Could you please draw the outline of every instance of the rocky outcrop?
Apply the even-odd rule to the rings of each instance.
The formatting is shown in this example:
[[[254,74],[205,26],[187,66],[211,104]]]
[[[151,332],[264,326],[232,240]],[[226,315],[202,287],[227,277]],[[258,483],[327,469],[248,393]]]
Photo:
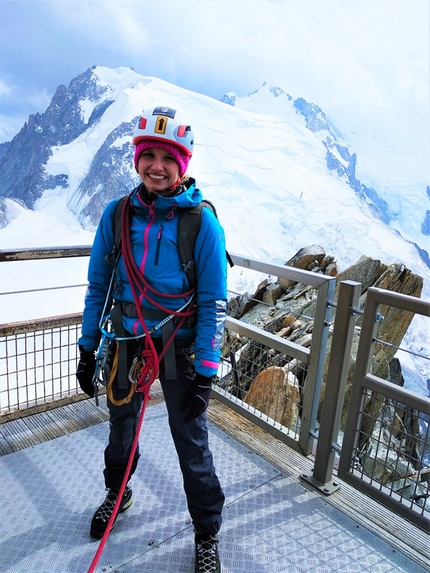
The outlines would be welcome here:
[[[260,284],[253,295],[245,294],[231,299],[228,304],[228,314],[247,323],[253,324],[271,333],[306,347],[310,346],[312,338],[313,319],[316,303],[316,290],[308,286],[283,279],[272,282],[265,278]],[[238,337],[227,340],[223,352],[230,357],[234,366],[231,372],[220,381],[221,385],[243,399],[249,392],[252,382],[261,371],[273,367],[284,367],[295,376],[299,389],[303,386],[306,374],[305,365],[296,360],[281,360],[277,353],[267,356],[267,349],[258,343],[246,344]],[[323,248],[317,244],[302,249],[288,261],[286,265],[301,269],[333,276],[337,275],[337,267],[334,258],[326,255]]]
[[[260,372],[253,381],[248,392],[245,397],[244,401],[283,425],[289,428],[296,428],[299,417],[299,411],[300,395],[298,382],[296,377],[287,368],[281,367],[273,366]]]
[[[364,308],[365,304],[367,288],[371,286],[415,297],[420,297],[423,286],[423,278],[413,273],[402,264],[385,265],[378,261],[372,261],[367,257],[362,257],[359,262],[343,274],[339,275],[339,280],[345,280],[344,276],[363,284],[362,293],[359,304],[360,308]],[[380,312],[383,318],[378,330],[378,338],[384,341],[384,344],[376,344],[372,364],[372,374],[388,381],[390,369],[389,364],[394,356],[413,318],[413,313],[393,307],[382,305]],[[359,342],[359,331],[355,330],[350,364],[351,366],[347,381],[344,404],[341,421],[342,428],[346,419],[354,370],[355,360]],[[365,407],[370,419],[376,419],[382,404],[375,403],[371,398]],[[327,375],[327,363],[326,365],[321,397],[324,398],[325,379]],[[367,428],[363,435],[371,434],[371,428]],[[357,321],[357,326],[361,326],[361,316]],[[358,271],[362,269],[363,275]]]
[[[108,98],[107,87],[99,84],[91,68],[73,79],[68,87],[62,85],[58,86],[49,106],[43,114],[32,114],[17,135],[3,148],[0,154],[1,186],[1,195],[23,203],[26,208],[33,209],[36,202],[46,190],[53,189],[59,186],[65,188],[69,186],[67,174],[52,176],[45,171],[45,166],[52,153],[53,147],[67,144],[75,140],[96,122],[113,102]],[[81,105],[86,100],[97,103],[88,121],[84,121]]]

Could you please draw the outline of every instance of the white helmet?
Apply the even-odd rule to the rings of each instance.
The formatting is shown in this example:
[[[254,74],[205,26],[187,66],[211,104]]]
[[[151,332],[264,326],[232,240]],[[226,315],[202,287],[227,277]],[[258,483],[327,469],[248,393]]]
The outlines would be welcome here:
[[[136,146],[141,140],[150,140],[166,142],[176,146],[189,157],[192,156],[194,145],[194,136],[189,125],[180,123],[177,117],[177,111],[171,108],[159,106],[145,111],[139,119],[135,128],[133,138],[133,144]]]

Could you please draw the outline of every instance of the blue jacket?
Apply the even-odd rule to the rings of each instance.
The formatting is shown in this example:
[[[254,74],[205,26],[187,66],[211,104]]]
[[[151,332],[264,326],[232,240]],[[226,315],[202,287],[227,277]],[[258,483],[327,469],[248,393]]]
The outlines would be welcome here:
[[[152,204],[145,203],[136,189],[131,194],[132,214],[130,224],[131,243],[134,260],[150,286],[163,293],[180,294],[190,290],[189,282],[179,257],[177,236],[179,215],[176,207],[192,208],[201,202],[203,193],[195,187],[195,181],[190,179],[187,188],[179,195],[172,197],[158,196]],[[214,376],[218,369],[227,302],[226,279],[227,270],[224,232],[215,215],[208,209],[203,209],[200,231],[196,240],[194,255],[196,266],[196,298],[197,310],[195,327],[181,328],[176,336],[183,338],[195,338],[195,370],[205,376]],[[101,336],[99,325],[111,278],[112,268],[104,258],[114,250],[114,215],[119,198],[108,204],[101,218],[94,240],[88,270],[88,284],[83,315],[82,334],[77,343],[91,352],[97,349]],[[134,303],[134,299],[126,274],[122,255],[117,263],[115,300]],[[150,293],[154,300],[169,309],[178,310],[185,302],[185,298],[167,298]],[[123,316],[123,326],[126,331],[138,335],[144,331],[139,319]],[[157,309],[145,297],[140,297],[143,308]],[[146,325],[150,331],[159,321],[146,320]],[[151,335],[161,337],[161,329]]]

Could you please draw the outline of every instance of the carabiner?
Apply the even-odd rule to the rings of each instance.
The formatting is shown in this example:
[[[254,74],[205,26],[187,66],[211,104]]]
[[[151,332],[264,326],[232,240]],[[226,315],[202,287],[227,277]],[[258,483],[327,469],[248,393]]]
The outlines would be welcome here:
[[[145,364],[145,360],[136,356],[133,360],[131,367],[128,374],[128,378],[131,383],[136,384],[140,376],[142,369]]]

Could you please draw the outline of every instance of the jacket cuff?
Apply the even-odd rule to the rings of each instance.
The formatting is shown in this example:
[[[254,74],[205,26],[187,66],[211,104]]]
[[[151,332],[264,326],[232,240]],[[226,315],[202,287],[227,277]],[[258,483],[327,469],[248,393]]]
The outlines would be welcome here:
[[[97,351],[99,345],[99,341],[95,341],[91,339],[89,339],[84,336],[83,336],[79,338],[77,342],[78,346],[89,352],[93,352]]]
[[[219,362],[202,359],[203,360],[195,360],[195,367],[196,373],[200,374],[206,377],[211,378],[217,374],[219,366]]]

